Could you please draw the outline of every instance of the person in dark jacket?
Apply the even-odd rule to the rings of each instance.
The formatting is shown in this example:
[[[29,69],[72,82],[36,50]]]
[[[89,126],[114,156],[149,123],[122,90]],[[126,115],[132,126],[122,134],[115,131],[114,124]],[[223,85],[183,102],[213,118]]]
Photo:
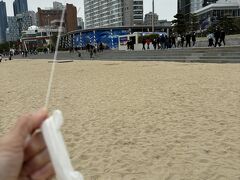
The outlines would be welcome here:
[[[176,37],[174,33],[171,35],[171,43],[172,43],[171,47],[175,46],[174,47],[176,48],[177,47],[176,44]]]
[[[191,47],[191,37],[190,33],[187,33],[186,38],[186,47],[189,47],[187,46]]]
[[[197,33],[193,32],[192,37],[193,46],[195,46],[196,42],[196,34]]]
[[[221,29],[220,36],[220,46],[223,41],[223,43],[224,47],[226,45],[225,42],[225,33],[224,29]]]
[[[183,48],[185,40],[185,38],[183,34],[181,37],[181,47]]]
[[[157,48],[157,40],[155,39],[154,38],[152,42],[154,49],[155,51]]]
[[[146,50],[145,46],[146,44],[146,39],[143,38],[142,42],[143,48],[142,46],[142,50]]]
[[[161,49],[165,49],[165,45],[166,41],[165,36],[163,33],[160,38]]]

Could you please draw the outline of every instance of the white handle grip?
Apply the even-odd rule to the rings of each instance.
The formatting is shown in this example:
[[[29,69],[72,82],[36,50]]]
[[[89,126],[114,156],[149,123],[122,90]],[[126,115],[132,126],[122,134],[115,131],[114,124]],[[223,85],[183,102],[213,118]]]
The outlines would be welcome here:
[[[73,169],[65,144],[63,138],[62,134],[60,130],[61,127],[63,123],[63,119],[62,112],[58,110],[57,110],[55,111],[54,111],[52,116],[47,119],[43,124],[41,128],[45,142],[48,148],[49,153],[54,167],[57,179],[60,180],[83,180],[83,176],[78,172]]]

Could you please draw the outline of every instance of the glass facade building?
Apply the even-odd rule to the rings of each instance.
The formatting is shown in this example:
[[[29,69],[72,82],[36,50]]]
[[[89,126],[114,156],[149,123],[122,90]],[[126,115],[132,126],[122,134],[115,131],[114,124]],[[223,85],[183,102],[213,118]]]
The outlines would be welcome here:
[[[28,5],[27,0],[15,0],[13,3],[14,16],[18,15],[16,14],[21,14],[28,11]]]
[[[20,33],[18,21],[17,17],[13,16],[9,16],[8,19],[8,28],[7,37],[7,41],[16,41],[20,39]]]
[[[6,3],[2,1],[0,1],[0,18],[1,16],[0,21],[0,44],[6,42],[6,34],[7,24],[8,26],[7,22],[7,18],[6,7]]]
[[[195,12],[199,19],[202,31],[203,30],[204,30],[211,26],[215,26],[221,19],[225,17],[230,18],[239,18],[240,16],[240,0],[217,0],[219,1],[209,3],[208,5],[200,9]]]

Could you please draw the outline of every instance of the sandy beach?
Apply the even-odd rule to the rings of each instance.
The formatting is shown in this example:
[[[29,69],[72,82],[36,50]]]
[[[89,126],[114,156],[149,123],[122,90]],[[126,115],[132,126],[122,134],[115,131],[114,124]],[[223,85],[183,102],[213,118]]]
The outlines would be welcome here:
[[[65,121],[63,132],[71,157],[74,167],[84,175],[86,180],[240,180],[240,64],[214,64],[151,62],[133,62],[80,61],[72,63],[57,64],[49,108],[50,112],[55,109],[63,110]],[[17,117],[24,113],[34,111],[44,105],[51,66],[46,60],[22,61],[16,61],[0,63],[0,103],[1,107],[0,120],[0,135],[4,134],[14,124]]]

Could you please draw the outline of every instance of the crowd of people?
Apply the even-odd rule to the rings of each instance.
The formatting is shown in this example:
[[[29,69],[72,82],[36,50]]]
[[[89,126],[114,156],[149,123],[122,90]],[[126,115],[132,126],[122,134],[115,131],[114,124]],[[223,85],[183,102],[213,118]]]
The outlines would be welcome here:
[[[143,50],[150,49],[150,44],[152,43],[154,50],[160,49],[164,49],[186,47],[191,47],[196,45],[196,33],[194,32],[190,33],[190,32],[183,35],[177,35],[174,33],[173,33],[169,36],[165,34],[162,34],[158,37],[151,40],[152,39],[147,38],[143,38],[142,43],[143,47],[142,48]]]
[[[105,47],[103,44],[103,43],[100,42],[100,43],[97,44],[96,42],[94,45],[92,45],[88,43],[85,48],[81,48],[84,49],[89,53],[91,59],[94,57],[92,56],[97,54],[97,52],[99,53],[104,51]],[[81,52],[77,50],[79,58],[80,56],[81,58]]]
[[[15,55],[14,51],[10,50],[9,52],[5,52],[2,54],[0,54],[0,61],[1,63],[4,57],[6,62],[6,60],[12,60],[14,53]]]
[[[147,38],[143,38],[142,43],[142,50],[147,50],[151,49],[150,46],[151,44],[154,50],[161,49],[177,48],[190,47],[195,47],[196,45],[197,40],[197,36],[195,32],[187,32],[189,33],[175,35],[177,34],[173,33],[169,36],[165,34],[162,34],[158,37],[153,39]],[[208,42],[208,47],[221,47],[223,44],[224,46],[226,45],[225,38],[226,34],[223,28],[219,28],[217,27],[215,31],[207,36]],[[132,46],[128,45],[129,46],[128,49],[132,49],[130,47]]]
[[[225,38],[226,34],[224,30],[225,29],[221,29],[217,27],[214,33],[210,33],[207,37],[208,39],[208,47],[217,47],[217,46],[221,47],[223,42],[224,47],[226,45]]]

